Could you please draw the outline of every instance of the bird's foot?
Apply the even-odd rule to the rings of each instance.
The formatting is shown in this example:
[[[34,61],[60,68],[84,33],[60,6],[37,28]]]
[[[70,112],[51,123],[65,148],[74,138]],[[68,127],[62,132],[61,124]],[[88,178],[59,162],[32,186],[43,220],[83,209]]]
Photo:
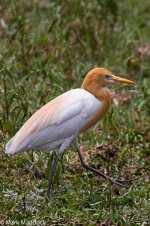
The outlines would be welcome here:
[[[45,199],[45,203],[48,204],[50,201],[50,197],[46,197]]]
[[[121,180],[109,177],[108,175],[107,178],[111,183],[111,184],[115,184],[121,187],[129,188],[129,186],[126,186],[125,183],[131,182],[139,179],[140,178],[129,179]]]
[[[68,192],[64,189],[61,189],[51,192],[51,196],[50,194],[51,198],[52,196],[56,197],[54,196],[58,196],[61,195],[59,196],[66,194]]]
[[[50,192],[50,194],[47,194],[46,199],[45,197],[45,202],[48,203],[49,203],[52,197],[60,196],[66,194],[67,192],[68,191],[64,190],[61,189],[56,191]]]

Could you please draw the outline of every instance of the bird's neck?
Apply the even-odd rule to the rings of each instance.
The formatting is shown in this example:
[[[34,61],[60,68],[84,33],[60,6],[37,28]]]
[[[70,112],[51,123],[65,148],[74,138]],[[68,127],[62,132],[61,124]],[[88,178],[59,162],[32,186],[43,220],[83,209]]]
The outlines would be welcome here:
[[[110,101],[111,97],[109,89],[106,87],[100,87],[99,89],[95,91],[96,92],[92,94],[98,99],[103,102],[108,102],[110,105]]]
[[[94,84],[87,85],[83,83],[81,88],[82,88],[94,95],[98,100],[102,102],[106,102],[110,104],[111,97],[110,92],[108,88],[104,86],[100,86],[99,84],[92,83]]]

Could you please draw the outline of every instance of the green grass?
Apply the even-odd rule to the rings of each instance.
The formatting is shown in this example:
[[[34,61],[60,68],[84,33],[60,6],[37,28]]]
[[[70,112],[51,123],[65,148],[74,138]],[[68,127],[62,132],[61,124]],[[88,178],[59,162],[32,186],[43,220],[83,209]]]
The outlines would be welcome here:
[[[150,5],[149,1],[132,0],[122,1],[107,0],[81,1],[77,0],[67,1],[51,1],[7,0],[0,4],[1,19],[0,24],[0,139],[0,172],[0,224],[5,225],[29,224],[34,222],[38,225],[56,225],[148,225],[149,219],[149,179],[148,175],[149,167],[149,143],[150,133],[149,129],[150,101],[149,95],[150,53]],[[106,67],[115,74],[136,81],[136,86],[117,85],[109,88],[117,95],[114,100],[108,113],[102,121],[79,138],[82,152],[84,152],[85,160],[94,167],[103,171],[114,177],[129,178],[140,177],[137,181],[131,184],[129,189],[112,186],[106,181],[88,172],[81,167],[77,154],[71,147],[67,149],[58,167],[53,188],[59,195],[52,196],[50,204],[45,204],[45,197],[48,181],[49,170],[55,154],[39,152],[29,152],[13,156],[9,156],[4,153],[4,147],[6,143],[29,117],[34,112],[50,100],[71,88],[80,87],[81,83],[87,72],[96,66]],[[121,95],[120,101],[117,96]],[[119,105],[115,104],[118,99]]]

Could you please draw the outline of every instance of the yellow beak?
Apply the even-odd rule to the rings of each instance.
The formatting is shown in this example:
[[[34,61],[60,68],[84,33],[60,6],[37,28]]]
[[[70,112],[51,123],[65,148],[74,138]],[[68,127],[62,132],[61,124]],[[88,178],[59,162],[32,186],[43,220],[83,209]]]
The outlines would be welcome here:
[[[135,84],[136,83],[130,80],[119,77],[115,76],[113,76],[112,80],[118,82],[131,84]]]

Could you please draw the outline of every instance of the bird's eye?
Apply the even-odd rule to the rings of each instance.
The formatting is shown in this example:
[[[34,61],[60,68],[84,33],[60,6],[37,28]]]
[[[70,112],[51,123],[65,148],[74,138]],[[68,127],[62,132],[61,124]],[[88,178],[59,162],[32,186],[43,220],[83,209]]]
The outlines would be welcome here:
[[[108,74],[106,75],[105,76],[106,79],[110,79],[111,77],[112,76]]]

